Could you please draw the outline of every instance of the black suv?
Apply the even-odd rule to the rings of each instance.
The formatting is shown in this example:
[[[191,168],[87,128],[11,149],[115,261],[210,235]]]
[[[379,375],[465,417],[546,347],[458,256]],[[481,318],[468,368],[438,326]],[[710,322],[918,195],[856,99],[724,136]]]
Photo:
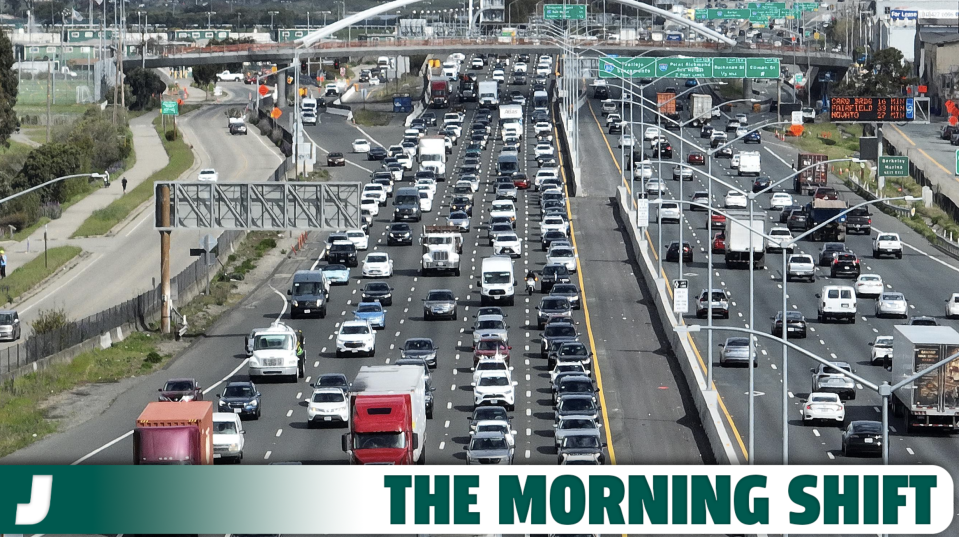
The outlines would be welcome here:
[[[819,261],[819,266],[830,266],[833,262],[839,253],[843,253],[849,251],[844,243],[836,242],[826,242],[823,246],[820,252]]]
[[[388,227],[387,237],[388,245],[413,245],[413,233],[411,227],[406,223],[391,223]]]
[[[358,262],[356,246],[352,242],[340,241],[331,245],[327,254],[327,261],[331,264],[342,264],[349,267],[358,267]]]
[[[679,262],[679,241],[673,241],[668,245],[665,257],[666,262]],[[690,243],[683,241],[683,263],[692,263],[693,259],[693,253]]]
[[[838,254],[832,262],[831,269],[831,276],[835,278],[840,276],[857,277],[861,274],[860,261],[855,253],[847,253],[843,252]]]
[[[548,358],[548,350],[553,343],[562,342],[571,342],[578,341],[579,335],[576,330],[575,325],[571,322],[557,320],[547,325],[544,330],[541,340],[541,358]],[[550,370],[554,364],[548,364]]]
[[[571,283],[571,278],[570,273],[565,265],[555,264],[549,264],[544,267],[541,274],[541,289],[542,293],[547,294],[551,291],[553,286],[557,283]]]

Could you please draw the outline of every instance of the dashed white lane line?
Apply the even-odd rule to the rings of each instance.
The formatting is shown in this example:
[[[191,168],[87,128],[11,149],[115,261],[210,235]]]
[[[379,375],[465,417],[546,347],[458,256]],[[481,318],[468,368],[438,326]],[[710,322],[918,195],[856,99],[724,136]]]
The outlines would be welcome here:
[[[286,417],[291,417],[293,413],[293,411],[292,409],[287,411]]]
[[[270,457],[272,453],[272,451],[267,451],[264,456],[264,460],[268,460]]]
[[[910,455],[915,455],[914,450],[913,452],[912,448],[907,447],[906,450]]]
[[[827,456],[830,460],[834,460],[835,458],[834,454],[831,452],[827,452]]]
[[[278,429],[275,435],[275,437],[280,437],[282,434],[282,428],[280,429]]]
[[[442,450],[445,448],[445,441],[444,441],[439,444],[439,449]]]

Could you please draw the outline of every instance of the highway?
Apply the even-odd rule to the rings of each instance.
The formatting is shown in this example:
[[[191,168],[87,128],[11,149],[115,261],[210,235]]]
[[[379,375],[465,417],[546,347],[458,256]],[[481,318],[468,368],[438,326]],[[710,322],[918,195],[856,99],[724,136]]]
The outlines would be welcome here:
[[[910,314],[935,316],[941,324],[956,327],[956,321],[943,319],[943,300],[956,290],[959,263],[929,246],[924,239],[897,220],[873,209],[873,230],[899,232],[905,244],[904,259],[886,258],[876,260],[871,257],[871,236],[848,235],[845,243],[862,257],[862,272],[882,275],[886,289],[903,292],[910,304]],[[869,365],[870,344],[879,335],[892,335],[894,325],[904,321],[875,318],[873,299],[859,298],[856,324],[824,324],[816,321],[817,303],[815,296],[824,284],[852,284],[852,280],[829,278],[828,269],[819,268],[816,283],[789,282],[787,290],[790,309],[804,313],[810,330],[807,339],[789,339],[803,348],[827,359],[850,362],[857,373],[877,384],[891,376],[883,367]],[[799,402],[810,391],[812,360],[793,351],[788,354],[789,464],[879,464],[880,460],[841,456],[840,427],[826,425],[802,426]],[[756,345],[759,363],[755,376],[756,403],[755,464],[781,464],[781,395],[783,363],[780,342],[759,337]],[[956,439],[948,435],[906,434],[900,420],[891,417],[890,464],[937,464],[952,471],[959,449]],[[713,338],[714,381],[725,405],[741,452],[747,444],[748,369],[744,368],[723,368],[718,365],[719,343],[736,334],[716,331]],[[687,212],[683,240],[693,244],[694,261],[683,266],[683,277],[690,279],[690,313],[685,316],[687,324],[707,325],[707,321],[695,319],[695,298],[707,285],[707,236],[705,211]],[[765,269],[755,273],[755,329],[768,334],[772,317],[781,309],[782,295],[781,253],[766,254]],[[714,255],[714,288],[725,288],[731,295],[730,320],[714,319],[714,325],[748,327],[748,272],[743,269],[727,269],[721,255]],[[792,173],[791,165],[797,153],[792,147],[765,134],[761,147],[734,143],[734,150],[761,150],[763,174],[776,180]],[[601,118],[598,102],[593,99],[581,119],[583,143],[606,150],[604,158],[612,162],[618,136],[607,136],[598,124]],[[855,400],[846,402],[846,420],[880,420],[880,397],[859,385]],[[737,176],[727,159],[714,159],[712,170],[717,177],[749,192],[754,178]],[[706,177],[700,172],[683,186],[683,197],[688,200],[694,191],[707,189]],[[679,199],[679,183],[672,180],[672,165],[662,167],[668,190],[664,199]],[[706,331],[693,334],[694,347],[703,360],[708,360]],[[663,246],[678,238],[678,224],[663,224]],[[817,257],[822,244],[803,239],[797,250]],[[655,219],[655,204],[650,207],[649,241],[655,245],[659,231]],[[864,201],[835,181],[830,181],[851,205]],[[714,205],[721,208],[727,188],[717,183],[713,185]],[[677,263],[662,264],[668,280],[679,278]],[[686,139],[700,146],[699,129],[684,129]],[[676,131],[667,131],[674,150],[674,161],[680,161]],[[767,228],[778,221],[778,211],[766,210]],[[769,193],[759,199],[762,209],[768,209]],[[648,88],[645,97],[655,99],[655,88]],[[793,195],[804,204],[810,197]],[[759,118],[750,116],[751,125],[759,122]],[[694,149],[687,142],[685,154]]]

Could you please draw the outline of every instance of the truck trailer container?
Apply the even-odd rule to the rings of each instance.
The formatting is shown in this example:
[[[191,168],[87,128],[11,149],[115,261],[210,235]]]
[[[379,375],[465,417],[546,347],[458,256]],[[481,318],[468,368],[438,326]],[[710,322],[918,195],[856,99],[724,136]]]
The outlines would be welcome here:
[[[748,268],[750,256],[750,236],[752,236],[752,247],[754,267],[760,269],[763,265],[763,260],[765,249],[765,237],[763,236],[766,217],[765,212],[755,212],[751,221],[748,212],[744,211],[739,212],[727,211],[732,218],[727,218],[727,224],[725,244],[725,260],[727,267],[744,266]],[[750,230],[756,232],[751,234]]]
[[[806,217],[806,231],[810,230],[828,221],[831,222],[809,235],[812,241],[835,241],[844,242],[846,235],[846,216],[835,217],[849,208],[844,200],[813,199],[805,208]]]
[[[798,194],[810,194],[817,188],[821,186],[826,186],[827,180],[827,166],[822,164],[801,172],[794,180],[794,191]],[[802,170],[812,165],[826,161],[828,158],[826,154],[804,153],[799,153],[797,161],[797,170]]]
[[[478,82],[479,92],[479,97],[478,101],[480,106],[493,107],[498,107],[499,103],[499,90],[498,83],[494,80],[487,80]]]
[[[342,448],[350,457],[351,464],[424,464],[427,414],[426,405],[426,374],[423,367],[386,365],[361,367],[351,386],[350,401],[350,431],[342,436]]]
[[[692,118],[691,123],[693,127],[699,127],[711,120],[713,104],[711,95],[697,93],[691,95],[691,114]]]
[[[208,401],[193,401],[189,402],[150,402],[136,420],[133,437],[134,447],[134,465],[190,465],[213,464],[213,403]]]
[[[959,428],[959,359],[955,359],[944,366],[895,391],[891,399],[892,411],[895,416],[905,418],[908,433],[923,430],[942,430],[954,432]],[[894,331],[891,382],[895,383],[959,352],[959,332],[949,326],[928,326],[896,325]]]

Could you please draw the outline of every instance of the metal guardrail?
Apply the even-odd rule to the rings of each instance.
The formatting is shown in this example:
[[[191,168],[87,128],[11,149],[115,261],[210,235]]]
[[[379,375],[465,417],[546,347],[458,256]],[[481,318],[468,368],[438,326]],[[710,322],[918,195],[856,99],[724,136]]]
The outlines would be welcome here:
[[[959,259],[959,244],[951,241],[937,234],[934,241],[932,241],[935,247],[944,253],[956,259]]]
[[[896,216],[903,218],[911,217],[912,213],[912,207],[907,205],[903,206],[891,204],[884,202],[880,202],[875,205],[881,209],[892,213]],[[878,196],[868,190],[856,179],[846,177],[858,195],[870,201],[878,198]]]

